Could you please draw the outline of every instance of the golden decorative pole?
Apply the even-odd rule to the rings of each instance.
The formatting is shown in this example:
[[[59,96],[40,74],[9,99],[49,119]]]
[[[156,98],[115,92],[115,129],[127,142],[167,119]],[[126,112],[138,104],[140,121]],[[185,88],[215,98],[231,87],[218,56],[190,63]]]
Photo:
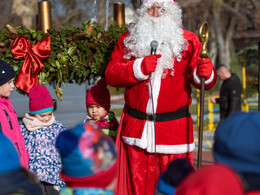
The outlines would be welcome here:
[[[202,149],[203,131],[203,125],[204,107],[204,101],[205,83],[205,77],[201,77],[201,81],[200,98],[200,108],[199,123],[198,142],[198,151],[197,164],[197,168],[200,168],[202,159]],[[203,60],[208,57],[208,52],[206,47],[207,45],[209,33],[209,26],[207,22],[201,22],[199,26],[199,32],[198,34],[200,42],[202,43],[202,47],[201,48],[200,53],[199,53],[202,59],[200,60]]]
[[[39,11],[38,18],[38,23],[39,29],[37,30],[40,30],[46,33],[48,32],[46,31],[52,27],[51,9],[51,3],[48,1],[40,1],[42,2],[38,2],[38,13]]]
[[[120,3],[114,3],[113,6],[113,11],[114,21],[116,21],[116,23],[120,26],[124,24],[125,22],[125,5],[123,3],[119,2]]]

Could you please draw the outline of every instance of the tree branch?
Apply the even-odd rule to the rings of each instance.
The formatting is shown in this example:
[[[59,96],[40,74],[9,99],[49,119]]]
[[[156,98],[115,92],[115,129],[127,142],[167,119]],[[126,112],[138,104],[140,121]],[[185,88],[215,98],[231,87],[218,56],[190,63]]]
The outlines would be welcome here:
[[[228,4],[223,2],[221,5],[223,8],[224,9],[229,12],[232,13],[232,14],[246,22],[246,17],[242,14],[241,13],[240,11],[239,13],[239,9],[232,7]],[[241,3],[241,0],[236,0],[236,5],[238,2]]]
[[[71,19],[72,19],[77,16],[81,15],[83,12],[83,10],[78,10],[80,11],[74,12],[66,16],[60,23],[60,25],[67,25]]]
[[[226,41],[229,42],[232,38],[234,31],[237,18],[233,17],[231,17],[230,25],[229,26],[227,30],[226,37]],[[235,5],[233,9],[237,11],[238,13],[240,6],[241,0],[236,0]]]

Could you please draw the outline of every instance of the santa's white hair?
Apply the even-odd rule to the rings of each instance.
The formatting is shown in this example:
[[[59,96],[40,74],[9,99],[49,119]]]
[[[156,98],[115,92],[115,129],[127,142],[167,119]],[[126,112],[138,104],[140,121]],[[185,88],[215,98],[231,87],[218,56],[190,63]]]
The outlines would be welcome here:
[[[151,50],[150,43],[154,40],[158,41],[157,54],[162,54],[162,57],[158,59],[157,67],[155,72],[152,77],[163,76],[163,72],[166,70],[171,69],[171,74],[174,74],[174,58],[179,62],[182,58],[183,49],[184,51],[187,45],[187,41],[183,38],[182,21],[182,13],[181,9],[176,2],[170,1],[172,2],[165,2],[155,3],[160,7],[159,12],[160,17],[152,17],[148,15],[147,11],[154,3],[150,2],[144,3],[137,11],[137,17],[132,25],[129,25],[129,35],[125,38],[124,43],[127,49],[127,51],[124,57],[128,59],[132,56],[139,58],[144,57],[150,54]]]

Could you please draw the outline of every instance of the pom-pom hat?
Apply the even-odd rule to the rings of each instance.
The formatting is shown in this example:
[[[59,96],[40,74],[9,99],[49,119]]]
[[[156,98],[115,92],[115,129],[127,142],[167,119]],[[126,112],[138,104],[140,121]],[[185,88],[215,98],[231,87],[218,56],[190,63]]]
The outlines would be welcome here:
[[[116,175],[117,151],[114,143],[111,138],[104,134],[98,127],[95,123],[87,122],[83,124],[80,124],[73,129],[69,129],[60,133],[56,141],[56,146],[60,153],[62,161],[62,167],[61,176],[69,187],[104,187],[112,182]]]
[[[29,92],[29,112],[32,114],[38,114],[46,112],[51,111],[54,109],[53,102],[52,98],[49,92],[45,86],[41,85],[36,85],[32,87]]]
[[[9,64],[2,60],[0,60],[0,86],[6,83],[11,80],[11,79],[15,77],[15,72],[14,70]]]
[[[95,86],[91,87],[88,91],[86,97],[86,105],[87,107],[91,105],[98,105],[105,108],[106,111],[109,111],[110,109],[110,93],[107,87],[107,83],[106,83],[105,79],[100,79]]]

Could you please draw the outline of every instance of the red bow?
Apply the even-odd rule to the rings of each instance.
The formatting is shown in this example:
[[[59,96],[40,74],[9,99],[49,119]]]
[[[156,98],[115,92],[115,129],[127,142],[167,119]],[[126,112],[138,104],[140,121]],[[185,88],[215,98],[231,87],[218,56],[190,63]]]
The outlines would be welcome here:
[[[38,74],[44,66],[44,63],[40,60],[50,56],[50,50],[51,52],[50,43],[50,35],[43,38],[41,42],[37,41],[35,45],[31,45],[29,40],[25,37],[20,35],[18,35],[14,41],[12,45],[11,54],[12,52],[13,57],[19,59],[17,58],[25,57],[25,59],[19,71],[16,79],[15,86],[24,91],[28,93],[29,93],[31,87],[38,84],[38,78],[37,76]]]

